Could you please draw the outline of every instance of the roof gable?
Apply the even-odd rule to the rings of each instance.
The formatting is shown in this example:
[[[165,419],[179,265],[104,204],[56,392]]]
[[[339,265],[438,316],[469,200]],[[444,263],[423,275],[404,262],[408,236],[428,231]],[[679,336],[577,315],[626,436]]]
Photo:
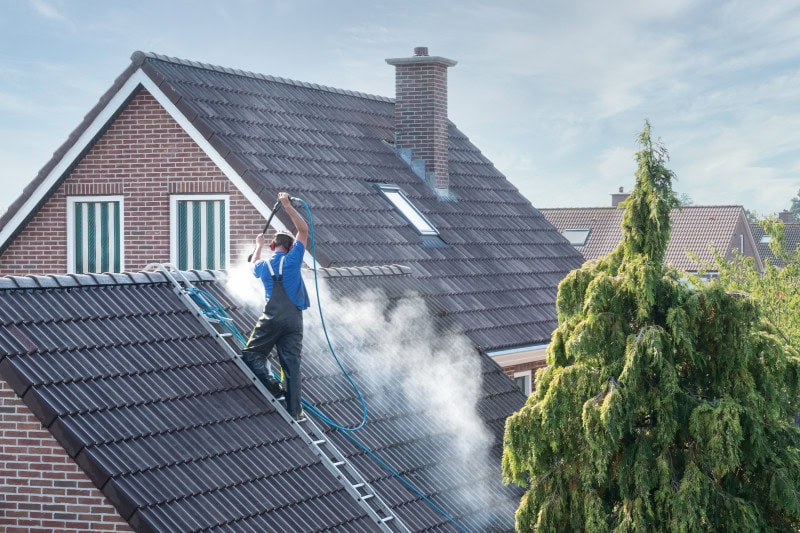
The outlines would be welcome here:
[[[0,373],[126,519],[138,530],[191,530],[211,527],[296,530],[338,527],[354,531],[372,531],[374,524],[217,344],[159,274],[0,278]],[[370,407],[369,423],[355,437],[388,464],[413,482],[425,495],[470,530],[511,529],[516,489],[499,484],[499,449],[505,417],[522,406],[524,398],[492,361],[471,351],[481,376],[477,415],[489,427],[493,446],[485,460],[453,462],[453,439],[400,385],[405,377],[396,373],[383,382],[361,370],[355,374]],[[340,433],[329,431],[328,435],[412,530],[447,529],[449,522]],[[318,328],[308,328],[304,358],[304,396],[340,421],[359,413],[357,401],[330,360]],[[328,280],[336,295],[365,289],[400,307],[415,287],[414,278],[401,266],[330,271]],[[189,274],[194,284],[208,291],[227,308],[241,329],[249,327],[257,315],[234,301],[215,273]],[[380,360],[384,351],[397,349],[378,337],[367,351],[350,342],[343,327],[335,329],[345,367],[357,369],[365,353]],[[487,485],[477,501],[466,496],[480,485]],[[444,332],[440,343],[447,345],[453,339]]]
[[[476,345],[486,351],[548,342],[556,323],[554,300],[558,284],[569,271],[580,266],[581,256],[558,235],[551,225],[451,122],[449,126],[449,197],[443,199],[394,151],[394,100],[149,54],[135,53],[133,63],[90,114],[75,135],[33,181],[30,201],[15,204],[2,220],[7,223],[0,235],[0,250],[7,245],[67,169],[103,129],[128,96],[141,87],[150,92],[262,215],[267,216],[279,190],[288,190],[306,200],[312,211],[319,263],[332,267],[399,263],[408,265],[423,283],[420,288],[456,318]],[[380,183],[394,184],[438,231],[440,241],[421,235],[375,186]],[[291,224],[282,211],[272,221],[277,228],[284,229]]]
[[[768,261],[773,265],[780,267],[785,266],[785,262],[781,259],[775,256],[769,246],[769,241],[765,241],[763,237],[768,236],[759,223],[751,223],[750,227],[752,234],[760,255],[764,261]],[[791,253],[795,252],[800,246],[800,222],[784,222],[783,226],[784,230],[784,240],[787,252]]]
[[[736,248],[740,246],[738,230],[742,230],[742,238],[755,250],[756,244],[751,233],[747,229],[745,213],[741,206],[685,206],[671,210],[670,217],[672,225],[670,237],[664,261],[678,270],[694,271],[713,262],[710,246],[726,254],[730,254],[732,246]],[[544,216],[561,232],[568,229],[591,229],[585,245],[578,248],[587,260],[595,260],[612,252],[622,239],[622,231],[621,227],[624,208],[555,208],[541,210]],[[690,259],[689,254],[696,256],[699,262]],[[755,257],[759,264],[761,258]]]

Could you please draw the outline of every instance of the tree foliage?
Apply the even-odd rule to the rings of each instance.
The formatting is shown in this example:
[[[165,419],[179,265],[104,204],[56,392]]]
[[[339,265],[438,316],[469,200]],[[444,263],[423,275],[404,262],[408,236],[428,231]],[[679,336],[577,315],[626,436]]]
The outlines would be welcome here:
[[[680,282],[678,274],[666,268],[663,261],[670,230],[669,212],[676,202],[665,149],[651,142],[649,122],[641,133],[636,182],[623,218],[623,240],[611,255],[572,272],[560,283],[557,299],[558,323],[548,350],[548,366],[536,373],[536,390],[522,409],[507,420],[502,467],[505,480],[526,488],[515,516],[518,531],[796,531],[800,525],[800,434],[791,417],[800,410],[800,359],[772,324],[762,319],[757,303],[742,294],[725,292],[720,284],[691,286]]]
[[[791,199],[791,205],[789,210],[792,214],[792,221],[800,221],[800,190],[798,190],[798,195]]]
[[[753,258],[736,253],[731,260],[727,260],[715,250],[714,269],[720,272],[720,281],[726,289],[740,291],[748,295],[757,302],[764,318],[777,328],[781,335],[794,347],[800,349],[800,248],[792,251],[787,250],[784,235],[784,223],[772,217],[759,222],[770,240],[769,246],[776,260],[774,263],[766,258],[763,273],[759,271]]]

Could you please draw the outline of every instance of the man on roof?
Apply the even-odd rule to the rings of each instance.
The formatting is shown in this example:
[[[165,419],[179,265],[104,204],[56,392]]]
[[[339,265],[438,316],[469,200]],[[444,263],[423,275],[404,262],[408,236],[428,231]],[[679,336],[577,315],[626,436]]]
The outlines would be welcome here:
[[[261,260],[261,253],[266,240],[263,233],[256,236],[256,248],[251,259],[253,274],[263,282],[267,302],[242,353],[245,362],[273,395],[278,397],[284,394],[284,386],[268,372],[267,358],[272,349],[276,347],[284,378],[286,406],[289,413],[296,419],[301,418],[301,356],[303,337],[303,324],[302,311],[308,308],[310,303],[301,272],[309,229],[306,222],[292,205],[290,197],[287,192],[280,192],[279,200],[294,224],[297,232],[295,237],[288,233],[278,232],[269,247],[273,253],[268,260]]]

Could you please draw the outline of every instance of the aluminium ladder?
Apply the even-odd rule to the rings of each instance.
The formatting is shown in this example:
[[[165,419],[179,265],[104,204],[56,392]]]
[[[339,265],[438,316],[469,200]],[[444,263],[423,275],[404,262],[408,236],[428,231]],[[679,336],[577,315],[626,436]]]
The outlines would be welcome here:
[[[233,336],[219,320],[207,316],[196,303],[187,289],[195,288],[184,273],[171,264],[151,263],[145,267],[144,272],[161,272],[171,284],[173,290],[213,337],[219,346],[223,348],[286,422],[290,425],[332,475],[337,479],[382,531],[389,532],[410,532],[361,474],[326,436],[320,427],[306,414],[305,419],[298,421],[291,416],[280,401],[271,394],[242,359],[240,341]]]

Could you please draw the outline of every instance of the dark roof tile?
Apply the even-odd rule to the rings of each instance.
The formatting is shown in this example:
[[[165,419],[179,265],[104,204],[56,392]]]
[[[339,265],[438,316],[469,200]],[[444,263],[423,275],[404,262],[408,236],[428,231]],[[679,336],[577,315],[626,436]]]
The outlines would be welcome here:
[[[0,341],[9,343],[20,336],[53,335],[35,351],[16,346],[16,355],[4,355],[0,369],[43,423],[129,522],[141,530],[222,528],[228,530],[281,527],[302,531],[312,526],[371,532],[376,528],[309,449],[212,340],[159,274],[131,275],[119,286],[113,277],[97,277],[67,288],[0,289],[0,310],[11,300],[25,313],[0,314]],[[472,530],[481,530],[483,524],[496,524],[495,529],[510,529],[516,488],[498,486],[499,451],[504,417],[520,407],[524,399],[493,361],[481,356],[484,394],[478,405],[478,414],[494,432],[490,478],[478,476],[470,466],[448,463],[453,448],[445,434],[398,389],[389,389],[365,374],[353,371],[370,405],[369,422],[357,437],[385,462],[415,483],[434,502]],[[328,430],[327,434],[413,530],[452,530],[448,521],[342,434]],[[359,403],[329,358],[319,331],[308,331],[304,356],[304,390],[307,398],[336,419],[358,421]],[[419,291],[419,281],[406,266],[390,265],[319,270],[320,277],[339,298],[371,290],[379,299],[397,303]],[[186,274],[225,306],[240,326],[250,325],[256,316],[234,300],[212,272]],[[496,486],[487,493],[505,503],[478,510],[459,496],[466,486],[485,482]],[[355,368],[360,352],[342,348],[340,356],[347,367]],[[443,336],[453,324],[447,315],[438,318]]]
[[[526,276],[527,289],[551,294],[561,277],[581,263],[577,253],[556,236],[551,226],[454,125],[450,124],[450,191],[457,202],[443,202],[396,156],[387,141],[393,140],[394,103],[389,99],[151,54],[136,54],[134,64],[140,65],[179,106],[195,126],[244,178],[265,203],[273,202],[278,190],[287,186],[307,200],[314,210],[315,230],[324,265],[336,266],[403,263],[433,282],[422,289],[432,297],[447,293],[447,285],[435,282],[444,275],[461,276],[470,272],[450,267],[449,262],[463,256],[485,265],[471,274],[483,277],[487,286],[497,290],[503,280],[493,275],[507,268]],[[448,249],[422,239],[373,186],[377,182],[397,183],[422,212],[437,226]],[[547,342],[556,314],[551,304],[548,327],[527,329],[520,338],[480,333],[486,348]],[[537,259],[547,259],[546,267],[561,276],[537,277]],[[458,303],[490,318],[474,298]],[[521,317],[530,310],[513,305],[507,309]],[[421,265],[428,258],[439,259],[436,263]],[[539,246],[544,239],[550,246]]]

